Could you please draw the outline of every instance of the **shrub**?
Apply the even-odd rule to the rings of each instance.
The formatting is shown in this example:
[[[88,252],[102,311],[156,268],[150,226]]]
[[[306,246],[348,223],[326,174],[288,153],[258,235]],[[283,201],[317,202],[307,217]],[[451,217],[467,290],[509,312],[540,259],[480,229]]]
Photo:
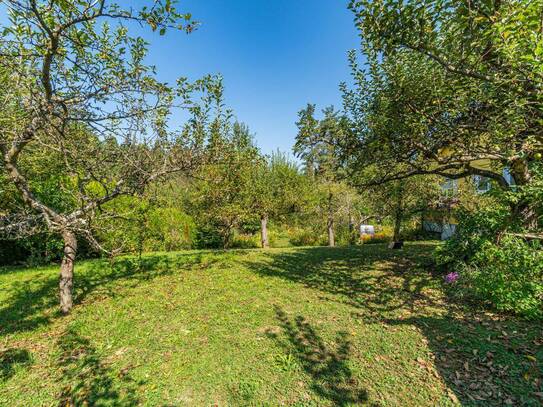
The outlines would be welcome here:
[[[269,242],[271,247],[287,247],[292,246],[288,230],[280,227],[275,227],[275,225],[269,229],[268,234]]]
[[[494,241],[499,232],[507,220],[508,213],[505,208],[497,206],[485,208],[473,213],[460,210],[457,215],[459,222],[455,233],[452,238],[445,242],[436,249],[434,256],[437,264],[441,266],[453,265],[465,262],[469,262],[475,255],[481,251],[485,242]]]
[[[386,243],[390,241],[391,240],[391,236],[384,232],[379,232],[372,235],[362,235],[359,241],[363,244],[369,244]]]
[[[509,236],[501,230],[507,219],[507,212],[498,207],[482,209],[475,213],[460,213],[457,232],[451,239],[437,247],[434,256],[437,264],[446,270],[459,272],[460,276],[457,293],[467,295],[485,303],[489,303],[498,310],[510,312],[529,318],[543,318],[543,253],[540,242],[528,242],[521,238]],[[498,242],[497,238],[502,232],[503,236]]]
[[[168,207],[163,208],[156,208],[150,212],[147,228],[147,238],[145,244],[146,251],[156,251],[160,250],[173,251],[193,248],[196,229],[193,219],[178,208]]]
[[[259,235],[255,234],[256,235],[246,234],[238,234],[233,237],[230,246],[232,248],[245,249],[256,248],[260,247],[260,240]]]
[[[419,227],[410,227],[405,229],[401,231],[400,236],[401,236],[401,240],[406,241],[410,241],[433,240],[440,240],[440,233],[423,230]]]
[[[512,312],[530,318],[543,318],[543,252],[540,245],[534,242],[529,243],[520,238],[510,237],[504,237],[499,245],[488,241],[484,242],[469,264],[463,268],[467,288],[473,291],[476,296],[493,304],[498,310]]]
[[[290,239],[289,237],[290,243],[294,246],[314,246],[318,244],[322,237],[310,230],[302,229],[291,229],[289,235],[290,233]]]
[[[197,249],[218,249],[223,248],[224,242],[223,236],[220,233],[219,229],[213,225],[205,224],[207,225],[199,225],[196,229],[194,244]]]

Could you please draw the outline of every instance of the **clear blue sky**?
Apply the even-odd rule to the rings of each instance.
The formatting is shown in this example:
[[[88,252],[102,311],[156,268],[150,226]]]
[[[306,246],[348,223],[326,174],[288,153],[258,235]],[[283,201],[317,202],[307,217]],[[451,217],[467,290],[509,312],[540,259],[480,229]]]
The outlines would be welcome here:
[[[278,149],[290,152],[296,133],[296,123],[297,113],[307,102],[316,103],[320,108],[332,104],[339,106],[341,101],[338,89],[339,82],[349,79],[346,51],[358,47],[359,42],[351,13],[346,7],[347,0],[181,0],[180,8],[192,13],[194,18],[202,23],[199,29],[190,35],[172,32],[163,37],[156,34],[143,36],[151,43],[149,62],[156,65],[160,79],[173,82],[176,77],[185,76],[195,79],[209,73],[221,73],[224,78],[227,105],[233,109],[238,119],[247,123],[256,136],[257,143],[266,154]]]

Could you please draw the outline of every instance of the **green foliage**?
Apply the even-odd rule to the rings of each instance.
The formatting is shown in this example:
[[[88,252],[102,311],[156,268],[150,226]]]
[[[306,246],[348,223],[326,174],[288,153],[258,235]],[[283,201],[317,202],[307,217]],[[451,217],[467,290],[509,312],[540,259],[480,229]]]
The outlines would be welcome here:
[[[175,251],[192,248],[196,233],[196,226],[192,218],[179,208],[165,207],[158,207],[150,212],[148,222],[148,236],[145,243],[146,251]]]
[[[257,214],[252,207],[254,190],[252,189],[253,173],[262,160],[260,153],[247,126],[236,122],[232,123],[230,117],[223,117],[218,114],[207,131],[211,134],[211,142],[207,147],[206,154],[209,158],[209,164],[200,168],[196,179],[189,191],[188,205],[190,212],[194,217],[201,228],[201,232],[197,238],[199,247],[215,246],[217,233],[222,237],[222,248],[230,247],[235,228],[255,218]],[[213,231],[211,225],[218,230]]]
[[[310,229],[294,228],[289,231],[290,239],[289,237],[290,243],[294,246],[315,246],[319,244],[325,237],[316,233]]]
[[[438,264],[442,266],[456,264],[468,261],[481,251],[485,243],[491,241],[495,241],[499,233],[503,228],[508,218],[508,209],[499,205],[489,207],[485,207],[472,213],[465,210],[459,209],[456,215],[459,221],[456,232],[452,237],[436,249],[436,259]]]
[[[291,246],[290,237],[289,233],[288,222],[282,223],[272,223],[272,224],[269,230],[268,236],[270,244],[270,247],[283,248]]]
[[[0,241],[0,265],[9,265],[17,263],[23,263],[30,266],[46,264],[57,261],[61,258],[63,251],[63,244],[60,238],[45,233],[28,237],[24,239]]]
[[[346,248],[295,248],[267,251],[158,253],[107,260],[80,261],[76,267],[78,311],[63,319],[56,311],[54,296],[58,272],[56,267],[4,268],[0,273],[0,322],[3,345],[0,351],[0,406],[56,406],[62,403],[78,406],[144,406],[184,405],[207,406],[219,403],[235,406],[289,405],[302,407],[375,405],[405,407],[475,405],[472,399],[485,398],[481,405],[507,405],[506,399],[519,406],[539,406],[540,376],[543,366],[543,349],[537,345],[541,339],[541,323],[479,312],[473,307],[461,308],[450,302],[425,266],[434,245],[426,243],[406,244],[400,256],[381,245]],[[366,391],[369,399],[353,401],[353,396]]]
[[[231,241],[230,248],[247,249],[257,248],[261,246],[260,245],[258,236],[254,234],[235,234]]]
[[[306,173],[328,182],[336,180],[341,176],[341,166],[339,157],[336,153],[336,141],[341,140],[346,137],[350,130],[349,123],[346,117],[334,109],[333,106],[323,109],[321,119],[315,118],[316,106],[312,104],[308,104],[306,108],[301,110],[298,114],[298,121],[296,124],[298,128],[298,132],[293,150],[296,155],[303,160],[306,168]]]
[[[362,236],[361,239],[361,243],[364,244],[372,244],[387,243],[391,241],[392,239],[392,233],[378,232],[373,235],[374,236],[366,235]]]
[[[420,224],[414,225],[409,225],[402,230],[401,235],[401,241],[423,241],[440,240],[441,234],[439,233],[422,230]]]
[[[451,270],[457,270],[461,275],[458,293],[490,304],[498,310],[512,312],[528,318],[541,318],[543,314],[543,249],[537,241],[529,242],[521,238],[508,235],[504,228],[509,219],[509,212],[506,207],[497,205],[481,209],[473,213],[460,212],[457,233],[449,240],[438,247],[434,254],[437,264]]]
[[[200,249],[219,249],[224,247],[224,235],[220,233],[219,226],[214,225],[210,223],[198,225],[195,235],[194,247]]]
[[[488,241],[483,242],[480,249],[463,269],[467,285],[476,296],[493,304],[498,310],[512,312],[528,318],[543,318],[543,248],[536,242],[529,243],[518,237],[505,236],[498,244]]]
[[[515,188],[534,189],[534,165],[541,158],[543,126],[542,102],[538,88],[541,81],[542,59],[538,57],[543,41],[541,30],[533,28],[541,26],[540,10],[543,2],[539,0],[468,2],[441,0],[352,0],[350,4],[361,39],[361,52],[364,56],[364,65],[359,64],[356,52],[351,53],[349,60],[352,70],[353,86],[342,84],[345,110],[354,130],[338,146],[352,172],[356,172],[376,163],[386,170],[369,180],[377,183],[422,174],[436,174],[456,179],[476,175],[494,180],[499,187],[510,192]],[[537,230],[537,220],[528,206],[533,205],[521,199],[511,203],[511,212],[516,222]],[[507,167],[517,187],[511,187],[503,173]]]
[[[300,172],[297,164],[288,156],[280,151],[276,151],[269,156],[264,156],[253,168],[251,174],[251,182],[249,186],[251,193],[251,205],[256,215],[268,215],[270,219],[282,220],[287,216],[296,212],[305,198],[304,193],[305,184],[306,180]]]

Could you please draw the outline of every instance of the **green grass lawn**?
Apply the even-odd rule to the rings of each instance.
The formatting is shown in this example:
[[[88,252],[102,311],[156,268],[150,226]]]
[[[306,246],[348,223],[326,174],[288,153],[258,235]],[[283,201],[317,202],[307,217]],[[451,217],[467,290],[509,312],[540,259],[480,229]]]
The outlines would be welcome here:
[[[352,248],[299,248],[221,252],[190,252],[146,255],[142,260],[121,257],[112,264],[104,260],[81,262],[76,269],[76,308],[68,318],[57,314],[57,267],[0,270],[0,406],[109,405],[192,406],[285,405],[308,406],[339,405],[408,406],[480,405],[542,405],[543,338],[541,325],[450,304],[441,286],[441,277],[432,273],[429,258],[433,245],[419,242],[396,252],[378,244]]]

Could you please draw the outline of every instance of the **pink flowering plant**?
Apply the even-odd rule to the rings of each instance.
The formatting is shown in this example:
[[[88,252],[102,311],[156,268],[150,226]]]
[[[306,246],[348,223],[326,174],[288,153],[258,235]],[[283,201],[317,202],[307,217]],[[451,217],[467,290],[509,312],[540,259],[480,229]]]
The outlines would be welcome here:
[[[460,274],[457,272],[450,272],[452,273],[448,273],[444,278],[445,282],[449,284],[453,284],[454,283],[460,278]]]

